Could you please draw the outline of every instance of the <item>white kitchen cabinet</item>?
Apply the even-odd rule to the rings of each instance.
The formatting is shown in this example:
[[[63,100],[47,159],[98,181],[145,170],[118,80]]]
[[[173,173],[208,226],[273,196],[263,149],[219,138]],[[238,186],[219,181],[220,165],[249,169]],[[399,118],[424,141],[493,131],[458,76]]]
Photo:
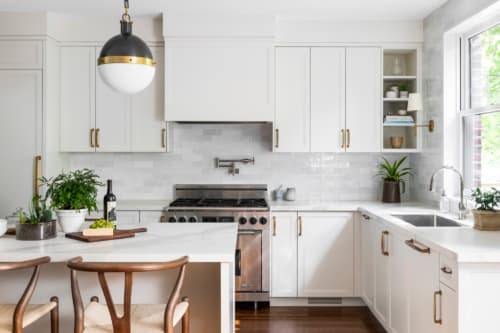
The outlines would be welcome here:
[[[275,91],[276,104],[274,126],[274,151],[279,152],[310,152],[310,146],[310,48],[304,47],[278,47],[275,52],[276,60],[276,93]]]
[[[409,330],[409,290],[410,286],[408,268],[410,262],[408,261],[410,248],[405,244],[405,240],[409,239],[412,237],[407,237],[391,229],[390,238],[390,320],[388,324],[390,331],[394,333],[407,333]]]
[[[382,57],[381,48],[375,47],[349,47],[346,51],[346,151],[351,152],[380,152],[381,148],[382,100],[381,102],[382,90],[381,83]]]
[[[42,70],[0,70],[0,99],[1,103],[0,122],[0,150],[2,154],[2,172],[0,172],[0,183],[2,187],[0,194],[0,218],[10,215],[19,207],[26,207],[31,201],[34,190],[34,158],[42,152]]]
[[[142,211],[141,209],[140,214],[140,223],[143,224],[152,224],[156,223],[165,222],[165,215],[163,211]]]
[[[297,297],[297,212],[275,212],[272,214],[271,237],[271,297]]]
[[[441,324],[437,326],[438,328],[437,332],[442,333],[458,333],[458,299],[457,292],[453,290],[446,285],[441,282],[440,287],[439,301],[437,300],[440,311],[440,315],[439,320],[441,320]]]
[[[340,152],[345,150],[345,143],[343,138],[345,127],[345,64],[346,52],[345,48],[339,47],[316,47],[311,49],[311,110],[310,123],[311,131],[310,135],[311,145],[311,152]]]
[[[94,47],[60,47],[60,150],[63,152],[91,152],[95,151],[94,144],[95,132],[95,77],[96,73],[95,66],[96,56]]]
[[[391,253],[390,242],[391,234],[385,226],[378,220],[375,227],[374,242],[376,246],[373,249],[375,253],[375,293],[373,307],[377,317],[381,323],[385,326],[389,323],[390,305],[390,257]]]
[[[96,58],[101,49],[91,46],[62,46],[60,50],[60,70],[61,86],[60,90],[61,152],[167,152],[167,141],[166,124],[163,118],[164,107],[163,88],[164,77],[163,58],[163,47],[151,47],[157,65],[156,74],[152,83],[144,91],[132,96],[117,93],[105,84],[97,71]]]
[[[352,297],[354,290],[354,225],[352,213],[323,213],[299,212],[298,221],[298,297]]]
[[[375,237],[376,229],[371,217],[362,213],[361,230],[361,277],[362,275],[361,284],[361,294],[364,301],[368,306],[373,306],[375,294],[375,250],[374,252],[375,244]]]
[[[17,40],[4,40],[0,42],[0,69],[42,69],[43,65],[43,43],[40,41],[33,41],[25,40],[21,41]]]
[[[178,40],[167,40],[166,47],[166,97],[165,120],[170,121],[200,122],[249,121],[265,121],[269,122],[273,120],[272,76],[273,70],[273,52],[272,41],[264,40],[257,40],[211,39],[207,40],[193,39]]]

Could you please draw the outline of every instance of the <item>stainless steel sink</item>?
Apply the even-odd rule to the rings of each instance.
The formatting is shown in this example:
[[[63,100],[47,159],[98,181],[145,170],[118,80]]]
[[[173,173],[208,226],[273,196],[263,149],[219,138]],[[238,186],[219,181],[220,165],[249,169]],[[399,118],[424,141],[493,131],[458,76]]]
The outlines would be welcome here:
[[[414,215],[408,214],[406,215],[392,215],[392,216],[400,219],[407,223],[408,223],[416,227],[463,227],[463,225],[452,220],[442,217],[438,215],[424,214],[416,214]]]

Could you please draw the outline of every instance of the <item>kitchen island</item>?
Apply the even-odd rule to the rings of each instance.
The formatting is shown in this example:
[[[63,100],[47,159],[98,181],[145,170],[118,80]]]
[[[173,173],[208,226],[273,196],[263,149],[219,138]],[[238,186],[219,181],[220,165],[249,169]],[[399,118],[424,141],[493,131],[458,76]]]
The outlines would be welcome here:
[[[106,262],[155,262],[172,260],[188,254],[190,259],[181,295],[189,297],[191,305],[191,328],[193,332],[234,333],[234,257],[237,234],[237,224],[218,224],[205,223],[201,224],[149,224],[147,233],[138,234],[133,238],[91,243],[81,242],[67,238],[61,233],[54,239],[42,241],[17,241],[13,235],[0,238],[0,261],[20,261],[43,256],[51,256],[52,262],[42,267],[39,281],[31,303],[45,303],[52,296],[58,296],[60,300],[61,332],[68,333],[73,330],[73,308],[70,289],[69,269],[65,266],[68,259],[81,255],[85,261]],[[134,274],[133,303],[166,303],[177,272],[154,272]],[[21,271],[2,273],[2,283],[0,287],[0,303],[16,303],[26,285],[31,272]],[[88,302],[91,296],[96,295],[104,299],[95,273],[78,273],[84,302]],[[122,299],[123,285],[123,275],[109,276],[110,285],[115,300]],[[27,328],[26,333],[48,331],[48,321],[43,320]]]

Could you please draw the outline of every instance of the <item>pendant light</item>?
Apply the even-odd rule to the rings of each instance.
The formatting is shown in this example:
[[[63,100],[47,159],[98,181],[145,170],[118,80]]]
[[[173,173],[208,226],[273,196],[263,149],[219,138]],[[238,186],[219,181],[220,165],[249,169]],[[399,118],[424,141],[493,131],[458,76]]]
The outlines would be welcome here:
[[[98,61],[98,70],[101,77],[105,83],[113,89],[121,93],[128,94],[135,94],[145,89],[152,81],[155,74],[155,63],[150,50],[143,40],[132,34],[132,21],[128,13],[129,5],[129,0],[124,0],[124,13],[120,22],[121,26],[121,34],[114,36],[106,42],[101,51]]]

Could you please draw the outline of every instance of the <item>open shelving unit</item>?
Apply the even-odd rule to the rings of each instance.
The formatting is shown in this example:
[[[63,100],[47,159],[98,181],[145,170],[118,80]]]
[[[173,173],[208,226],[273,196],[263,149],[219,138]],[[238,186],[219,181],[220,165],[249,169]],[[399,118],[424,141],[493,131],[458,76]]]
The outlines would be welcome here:
[[[421,139],[422,129],[414,126],[422,121],[420,111],[416,111],[406,112],[414,119],[414,124],[384,124],[386,116],[399,116],[398,110],[406,110],[408,105],[408,98],[404,97],[390,98],[386,98],[386,92],[394,86],[407,85],[409,93],[421,92],[421,49],[417,46],[412,46],[392,47],[383,49],[383,75],[382,80],[383,94],[382,98],[383,104],[383,122],[382,126],[383,148],[383,153],[413,153],[421,151]],[[391,137],[402,137],[403,141],[401,148],[396,148],[391,145]]]

